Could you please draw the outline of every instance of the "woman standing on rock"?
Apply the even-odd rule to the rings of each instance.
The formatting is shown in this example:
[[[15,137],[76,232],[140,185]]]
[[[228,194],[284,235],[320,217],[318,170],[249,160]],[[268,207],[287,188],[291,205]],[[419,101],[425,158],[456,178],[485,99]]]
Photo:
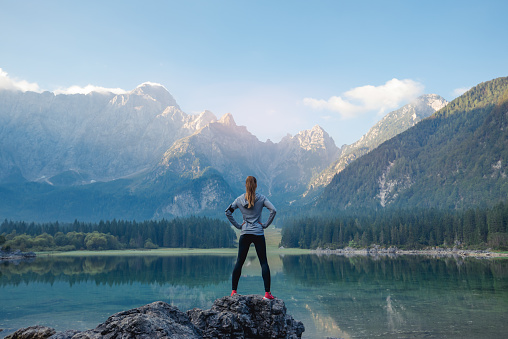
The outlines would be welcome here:
[[[250,176],[246,177],[246,193],[240,196],[229,206],[225,212],[228,219],[236,228],[241,230],[241,235],[239,239],[238,256],[232,275],[232,290],[231,297],[237,293],[237,288],[242,268],[247,256],[251,242],[254,243],[256,251],[262,270],[262,275],[264,283],[265,293],[264,299],[275,299],[270,291],[271,277],[266,252],[266,244],[264,234],[264,229],[268,227],[272,222],[276,214],[276,210],[272,203],[264,196],[256,193],[257,183],[256,177]],[[237,207],[241,211],[243,218],[243,222],[240,226],[232,214]],[[270,212],[268,219],[264,225],[260,220],[263,207],[266,207]]]

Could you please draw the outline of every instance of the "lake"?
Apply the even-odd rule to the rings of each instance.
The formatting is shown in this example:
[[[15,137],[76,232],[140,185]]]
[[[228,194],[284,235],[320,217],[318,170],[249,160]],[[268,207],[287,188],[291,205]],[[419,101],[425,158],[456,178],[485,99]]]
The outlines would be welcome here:
[[[272,291],[275,296],[284,300],[290,315],[305,324],[304,338],[505,338],[508,331],[508,260],[445,258],[434,258],[421,256],[369,257],[320,256],[310,254],[306,255],[270,255],[269,260],[272,276]],[[197,255],[139,256],[41,256],[30,262],[12,263],[0,262],[0,325],[0,338],[19,328],[39,324],[53,327],[59,331],[69,329],[84,330],[94,328],[111,314],[160,300],[173,304],[183,311],[196,307],[204,309],[209,308],[215,299],[230,294],[231,274],[235,259],[235,255]],[[239,294],[262,294],[263,286],[259,264],[252,249],[243,270],[239,286]]]

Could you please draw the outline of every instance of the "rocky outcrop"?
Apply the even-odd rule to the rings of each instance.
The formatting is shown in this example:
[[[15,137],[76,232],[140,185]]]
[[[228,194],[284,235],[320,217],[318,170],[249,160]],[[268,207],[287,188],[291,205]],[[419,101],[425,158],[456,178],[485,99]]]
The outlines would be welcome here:
[[[206,310],[194,309],[186,312],[192,322],[200,331],[203,338],[300,338],[305,329],[302,323],[293,319],[292,316],[286,314],[286,308],[284,303],[281,299],[277,299],[270,301],[264,300],[261,296],[255,295],[239,296],[238,295],[231,297],[224,297],[216,300],[210,310]]]
[[[50,337],[57,332],[52,328],[37,325],[26,328],[20,329],[11,335],[5,338],[28,339],[44,339]]]
[[[294,320],[291,316],[287,314],[284,302],[280,299],[268,301],[257,295],[225,297],[217,299],[209,310],[193,309],[183,313],[178,308],[161,301],[156,302],[137,308],[115,314],[94,329],[82,332],[71,330],[60,333],[49,327],[35,326],[21,329],[6,337],[13,339],[33,339],[37,338],[66,339],[127,338],[259,338],[300,338],[305,329],[302,323]]]

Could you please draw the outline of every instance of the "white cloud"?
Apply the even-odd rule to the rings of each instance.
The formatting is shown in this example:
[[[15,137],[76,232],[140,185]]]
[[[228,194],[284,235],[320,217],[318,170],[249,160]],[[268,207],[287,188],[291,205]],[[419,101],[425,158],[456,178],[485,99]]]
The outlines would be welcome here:
[[[458,88],[453,90],[453,94],[455,98],[456,97],[460,96],[466,92],[470,89],[472,88],[470,87],[461,87],[463,88]]]
[[[333,111],[337,112],[344,118],[351,118],[370,111],[376,111],[380,114],[384,114],[387,110],[392,110],[398,108],[404,103],[412,100],[423,93],[424,87],[421,83],[408,79],[400,80],[395,78],[388,81],[383,85],[377,86],[368,85],[354,88],[346,92],[341,96],[333,96],[327,100],[310,98],[303,99],[304,104],[315,109]]]
[[[30,83],[24,80],[18,80],[10,78],[7,73],[0,68],[0,90],[10,90],[26,92],[27,91],[41,92],[41,91],[37,83]]]
[[[31,83],[27,81],[23,80],[19,80],[9,77],[8,73],[4,71],[0,67],[0,90],[9,90],[27,92],[25,91],[42,92],[42,90],[37,83]],[[76,86],[70,86],[72,87],[58,89],[54,91],[53,90],[54,94],[87,94],[91,92],[109,93],[120,94],[124,94],[128,92],[120,88],[107,88],[98,86],[90,85],[90,84],[84,87]]]
[[[59,89],[54,91],[54,94],[58,95],[59,94],[88,94],[92,92],[106,93],[123,94],[127,93],[128,92],[120,88],[108,88],[97,86],[95,86],[90,84],[84,87],[83,87],[75,85],[67,88]]]

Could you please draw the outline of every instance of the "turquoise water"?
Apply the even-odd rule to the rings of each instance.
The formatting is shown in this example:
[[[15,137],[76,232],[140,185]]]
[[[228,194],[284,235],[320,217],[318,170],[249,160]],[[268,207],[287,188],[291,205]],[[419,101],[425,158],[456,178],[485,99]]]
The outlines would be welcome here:
[[[508,331],[508,260],[490,260],[450,258],[438,259],[419,256],[383,257],[379,258],[305,255],[295,256],[269,256],[272,275],[272,293],[285,301],[289,313],[306,326],[304,338],[505,338]],[[215,299],[230,294],[231,274],[235,256],[188,255],[159,257],[149,256],[124,257],[39,257],[32,262],[0,263],[0,338],[19,328],[39,324],[53,327],[58,330],[75,329],[82,330],[94,328],[111,314],[160,300],[173,304],[184,311],[196,307],[204,309],[209,308]],[[259,265],[255,256],[249,256],[243,271],[239,286],[239,294],[263,293],[263,286]]]

